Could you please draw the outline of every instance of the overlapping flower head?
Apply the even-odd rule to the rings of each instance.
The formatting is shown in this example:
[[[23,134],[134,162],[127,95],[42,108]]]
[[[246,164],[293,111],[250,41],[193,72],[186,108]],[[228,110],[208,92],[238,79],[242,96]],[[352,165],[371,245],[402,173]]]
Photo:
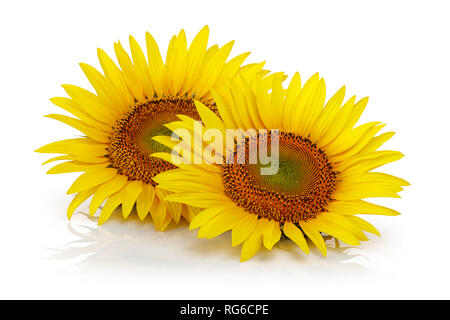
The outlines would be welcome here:
[[[327,251],[324,236],[329,235],[353,246],[368,239],[365,232],[379,235],[375,227],[356,215],[371,214],[392,216],[399,214],[395,210],[372,203],[362,199],[378,197],[395,197],[409,183],[400,178],[373,170],[383,165],[400,159],[404,156],[398,151],[379,151],[380,147],[393,136],[393,132],[379,133],[384,126],[379,121],[356,125],[368,102],[368,97],[357,101],[354,95],[346,101],[344,86],[326,102],[325,82],[316,73],[302,87],[300,75],[296,72],[287,89],[283,89],[281,77],[274,77],[270,90],[258,74],[251,81],[238,76],[220,92],[212,90],[218,112],[212,112],[205,103],[195,102],[202,124],[187,116],[180,116],[178,121],[171,122],[166,126],[179,135],[173,138],[157,137],[153,139],[171,148],[173,152],[158,152],[153,155],[177,165],[178,169],[161,173],[154,178],[161,189],[173,192],[164,199],[170,202],[186,204],[204,209],[191,222],[190,229],[199,228],[198,236],[202,238],[212,238],[231,230],[232,246],[242,244],[241,261],[247,260],[256,254],[262,246],[270,250],[282,238],[288,238],[297,244],[306,254],[313,243],[325,257]],[[276,152],[277,156],[270,161],[249,161],[254,146],[267,146],[267,154]],[[264,173],[274,162],[277,168],[271,174]],[[230,136],[237,148],[231,147],[226,141]],[[244,153],[239,154],[237,145],[243,146]],[[243,155],[248,157],[246,162],[239,162]],[[218,144],[213,138],[224,137]],[[262,159],[264,153],[258,153],[258,160]],[[194,147],[200,141],[200,149]],[[212,133],[205,139],[207,131]]]
[[[233,45],[232,41],[221,47],[214,45],[208,48],[208,27],[204,27],[196,36],[188,48],[184,30],[171,39],[164,63],[155,39],[146,33],[146,56],[135,39],[130,36],[131,57],[119,42],[114,45],[118,66],[102,49],[97,52],[103,73],[86,64],[80,64],[96,93],[71,85],[62,85],[70,98],[58,97],[50,100],[75,117],[51,113],[48,117],[62,122],[84,133],[83,137],[54,142],[40,148],[36,152],[62,154],[47,161],[64,161],[51,168],[47,173],[83,172],[66,193],[76,195],[67,210],[69,218],[80,204],[92,196],[89,213],[93,215],[106,199],[100,215],[99,224],[105,222],[117,207],[121,207],[125,219],[135,206],[138,216],[143,219],[150,213],[156,229],[163,231],[172,220],[179,222],[181,215],[190,221],[196,211],[188,206],[163,200],[168,192],[159,188],[153,178],[157,174],[175,167],[169,162],[149,156],[154,152],[165,151],[164,147],[150,138],[170,131],[162,125],[175,119],[178,113],[200,120],[193,101],[197,100],[215,113],[216,108],[210,89],[223,92],[225,83],[239,72],[245,77],[268,73],[262,69],[264,63],[241,66],[249,53],[244,53],[228,60]]]

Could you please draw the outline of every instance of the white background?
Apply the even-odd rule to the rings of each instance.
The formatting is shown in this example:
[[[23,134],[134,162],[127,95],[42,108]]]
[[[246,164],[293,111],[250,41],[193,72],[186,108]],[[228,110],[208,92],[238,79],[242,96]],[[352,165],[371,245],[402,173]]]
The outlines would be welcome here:
[[[449,238],[449,110],[448,91],[450,86],[449,7],[447,1],[217,1],[79,1],[3,1],[0,6],[1,155],[0,282],[0,298],[247,298],[251,299],[362,298],[449,298],[450,275]],[[383,234],[358,247],[334,249],[331,241],[327,260],[315,250],[307,257],[295,246],[284,243],[270,252],[263,251],[247,263],[239,263],[239,248],[231,248],[229,234],[209,241],[196,239],[196,232],[182,228],[156,233],[151,224],[117,218],[100,227],[79,212],[69,224],[64,212],[72,198],[64,193],[77,175],[45,175],[47,168],[40,165],[48,156],[32,152],[47,142],[73,137],[77,133],[69,127],[41,116],[60,111],[48,101],[50,97],[65,95],[59,84],[68,83],[90,88],[77,63],[83,61],[98,67],[95,48],[100,47],[113,54],[113,42],[120,40],[127,46],[128,35],[132,34],[143,45],[145,30],[153,34],[164,52],[172,35],[184,27],[190,40],[207,23],[211,30],[210,44],[237,40],[232,55],[251,50],[250,62],[267,61],[267,68],[292,74],[298,70],[305,79],[318,71],[326,79],[328,97],[345,83],[348,95],[370,96],[370,101],[362,120],[387,122],[386,130],[398,132],[385,148],[402,151],[406,157],[384,169],[406,179],[413,184],[401,193],[402,199],[378,201],[402,212],[400,217],[367,217]]]

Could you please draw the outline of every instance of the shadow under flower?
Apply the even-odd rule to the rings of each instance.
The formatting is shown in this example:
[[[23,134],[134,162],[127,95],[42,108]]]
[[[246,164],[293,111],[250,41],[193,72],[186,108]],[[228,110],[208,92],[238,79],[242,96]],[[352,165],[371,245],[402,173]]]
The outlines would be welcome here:
[[[251,270],[257,273],[268,271],[260,265],[269,266],[274,273],[297,272],[299,267],[314,272],[331,271],[335,272],[340,269],[347,272],[366,274],[373,268],[369,259],[363,255],[364,249],[341,245],[333,238],[327,238],[328,257],[324,259],[316,248],[312,248],[309,255],[303,254],[297,246],[290,241],[280,241],[272,251],[262,249],[256,256],[246,263],[239,263],[240,251],[240,246],[232,248],[229,232],[213,239],[198,239],[195,231],[189,230],[187,223],[182,222],[178,225],[172,225],[164,232],[155,231],[150,220],[141,222],[134,213],[125,221],[117,214],[112,216],[108,222],[101,226],[97,226],[97,217],[90,217],[87,213],[77,212],[67,225],[68,231],[75,236],[76,240],[67,243],[58,248],[49,248],[51,252],[47,259],[64,261],[68,262],[70,270],[112,272],[119,270],[127,270],[127,272],[144,272],[161,268],[178,270],[181,266],[184,270],[200,271],[202,272],[215,271]]]

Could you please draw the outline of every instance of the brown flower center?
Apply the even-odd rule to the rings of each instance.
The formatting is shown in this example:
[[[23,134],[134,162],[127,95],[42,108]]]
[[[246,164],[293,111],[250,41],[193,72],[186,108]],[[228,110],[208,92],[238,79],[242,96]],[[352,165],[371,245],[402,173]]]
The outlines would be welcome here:
[[[162,135],[171,135],[171,131],[163,125],[169,122],[179,120],[175,115],[184,114],[199,121],[199,117],[194,104],[194,99],[187,97],[177,97],[175,98],[159,98],[136,104],[132,109],[119,120],[113,128],[113,132],[110,143],[108,148],[109,156],[112,166],[117,169],[119,174],[126,175],[131,181],[136,180],[142,181],[149,184],[156,185],[152,178],[162,172],[174,168],[174,166],[168,162],[161,159],[149,156],[153,153],[158,152],[170,152],[170,149],[157,142],[152,139],[153,136]]]
[[[273,175],[260,175],[261,164],[227,164],[222,166],[223,183],[225,194],[240,206],[250,213],[255,214],[262,218],[266,218],[283,223],[287,221],[294,223],[314,218],[321,213],[325,211],[335,189],[337,172],[333,168],[325,153],[308,139],[291,133],[279,132],[279,168],[277,173]],[[270,148],[270,134],[267,141]]]

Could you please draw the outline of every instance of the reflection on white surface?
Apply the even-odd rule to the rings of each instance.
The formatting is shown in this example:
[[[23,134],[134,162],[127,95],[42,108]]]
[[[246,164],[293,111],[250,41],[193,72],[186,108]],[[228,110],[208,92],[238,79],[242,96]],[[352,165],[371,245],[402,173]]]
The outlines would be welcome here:
[[[68,262],[68,268],[61,272],[75,269],[83,272],[116,272],[121,269],[130,272],[144,272],[148,270],[176,270],[182,267],[184,272],[221,273],[250,269],[253,273],[267,273],[269,269],[272,274],[282,274],[298,272],[331,272],[335,273],[340,270],[354,274],[365,274],[377,271],[368,258],[363,255],[365,249],[336,244],[334,239],[327,239],[328,255],[325,260],[316,249],[312,249],[310,255],[305,255],[290,241],[282,241],[271,251],[263,249],[253,258],[249,262],[239,263],[240,247],[231,248],[229,233],[213,239],[197,239],[196,231],[188,230],[186,222],[181,226],[174,226],[165,232],[158,232],[154,230],[150,221],[140,222],[135,215],[124,221],[117,213],[102,226],[97,227],[97,218],[91,218],[88,214],[78,212],[68,224],[68,230],[74,235],[76,239],[58,248],[51,249],[48,259]]]

